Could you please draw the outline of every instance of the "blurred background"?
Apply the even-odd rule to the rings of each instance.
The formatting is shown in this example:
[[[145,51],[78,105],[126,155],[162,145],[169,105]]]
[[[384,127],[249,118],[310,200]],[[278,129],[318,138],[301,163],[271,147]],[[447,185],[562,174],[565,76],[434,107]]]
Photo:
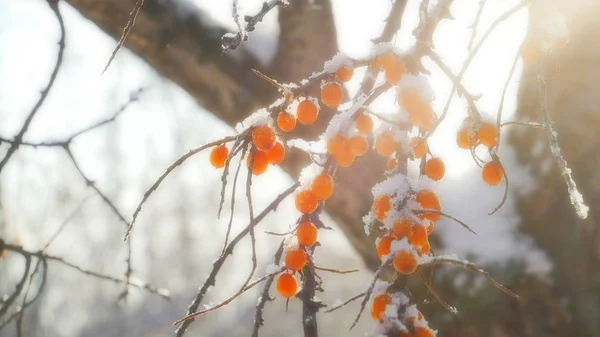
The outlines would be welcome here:
[[[76,138],[69,147],[81,170],[129,220],[145,191],[173,161],[194,147],[230,134],[237,123],[278,96],[274,89],[251,73],[253,67],[282,82],[300,81],[339,51],[353,57],[367,56],[394,1],[386,0],[291,0],[288,7],[270,12],[242,47],[221,56],[220,36],[236,29],[229,0],[146,0],[126,44],[107,71],[100,75],[124,27],[135,0],[59,0],[66,31],[64,59],[55,84],[23,139],[32,143],[62,140],[85,127],[111,117],[125,105],[125,109],[114,121]],[[477,276],[452,266],[436,268],[434,287],[447,302],[458,309],[459,316],[448,314],[418,282],[413,283],[415,295],[430,302],[420,307],[440,336],[600,336],[599,207],[600,106],[598,17],[600,6],[595,0],[533,1],[499,24],[487,40],[464,77],[465,87],[480,96],[478,108],[495,117],[513,60],[522,43],[553,10],[563,14],[570,32],[569,45],[553,55],[548,77],[548,102],[563,153],[591,211],[586,221],[577,220],[563,180],[551,156],[543,130],[516,126],[503,128],[499,154],[510,178],[509,195],[503,208],[492,216],[487,215],[500,203],[505,189],[486,186],[469,151],[461,151],[455,144],[456,133],[468,109],[462,99],[454,98],[447,117],[429,143],[431,151],[445,161],[448,175],[437,185],[444,211],[466,222],[479,234],[475,236],[444,218],[436,225],[435,254],[451,253],[474,262],[523,298],[517,303]],[[133,276],[171,292],[171,301],[132,287],[126,301],[118,300],[124,285],[97,279],[51,262],[44,292],[23,318],[23,336],[172,336],[172,322],[182,316],[220,253],[227,226],[228,206],[220,220],[216,215],[220,190],[220,173],[208,163],[208,153],[200,153],[171,174],[143,207],[131,239]],[[0,174],[0,238],[34,252],[44,247],[59,227],[65,227],[45,251],[85,268],[116,277],[125,274],[127,253],[123,223],[80,175],[62,147],[21,146]],[[0,0],[0,137],[13,140],[47,82],[55,62],[61,30],[46,0]],[[344,174],[327,206],[326,224],[334,230],[321,232],[315,259],[321,267],[361,270],[351,275],[323,274],[325,292],[317,295],[329,307],[365,290],[379,263],[372,240],[364,234],[361,216],[370,208],[369,172],[379,170],[385,163],[365,158]],[[484,3],[474,44],[498,17],[521,1],[510,0],[455,0],[451,8],[455,20],[443,20],[433,38],[436,51],[456,74],[469,54],[473,21]],[[198,319],[187,332],[190,336],[249,336],[260,286],[225,307]],[[504,101],[503,120],[540,121],[535,67],[519,60]],[[290,150],[285,163],[254,179],[254,205],[259,211],[290,185],[307,162],[300,152]],[[281,240],[261,231],[285,232],[297,217],[292,202],[288,199],[258,227],[258,276],[265,273]],[[250,241],[243,241],[223,269],[204,303],[218,303],[239,289],[251,267]],[[264,336],[302,336],[301,305],[292,299],[288,311],[281,297],[266,305]],[[318,318],[321,336],[363,336],[374,324],[366,314],[354,330],[348,330],[359,308],[359,302]],[[10,294],[24,271],[23,257],[8,252],[0,261],[0,295]],[[400,49],[413,46],[420,1],[409,0],[395,42]],[[428,58],[423,61],[436,96],[433,106],[439,115],[451,90],[451,83]],[[241,201],[234,214],[234,233],[248,224],[247,206]],[[240,13],[252,15],[261,8],[261,0],[239,0]],[[346,87],[350,95],[359,88],[361,72]],[[316,137],[320,130],[299,130],[296,137]],[[14,323],[0,330],[0,336],[16,335]],[[379,110],[393,113],[394,105],[381,103]],[[11,145],[1,142],[0,153],[5,153]],[[238,189],[239,200],[244,200],[244,189]]]

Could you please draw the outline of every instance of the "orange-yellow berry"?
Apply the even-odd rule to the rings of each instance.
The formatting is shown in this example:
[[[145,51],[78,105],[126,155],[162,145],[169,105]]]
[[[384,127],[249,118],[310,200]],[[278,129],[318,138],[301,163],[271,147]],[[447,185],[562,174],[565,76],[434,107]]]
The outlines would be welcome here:
[[[352,153],[356,156],[360,156],[365,154],[368,152],[369,146],[368,140],[364,137],[359,135],[356,135],[351,138],[350,139],[350,146]]]
[[[302,249],[293,249],[286,252],[285,259],[285,267],[292,271],[297,271],[302,269],[306,264],[307,260],[307,256],[306,252]]]
[[[425,155],[427,151],[427,144],[426,142],[423,138],[417,137],[415,138],[414,138],[410,141],[409,145],[413,150],[415,160],[416,159],[423,158]]]
[[[256,149],[255,148],[254,152],[247,156],[247,165],[250,170],[251,163],[252,165],[251,171],[255,175],[260,175],[264,173],[267,169],[269,162],[269,160],[267,152]],[[252,158],[254,159],[252,163]]]
[[[219,145],[214,147],[211,151],[210,156],[210,164],[216,168],[221,168],[225,166],[226,161],[228,157],[229,152],[228,148],[224,145]]]
[[[304,125],[308,125],[313,124],[317,120],[318,116],[318,107],[312,100],[306,99],[298,103],[296,114],[298,121]]]
[[[500,162],[496,161],[492,161],[485,164],[482,169],[482,177],[485,182],[490,185],[493,186],[500,184],[504,175],[504,170]]]
[[[332,195],[334,186],[334,182],[332,177],[328,173],[324,172],[315,177],[312,183],[311,188],[313,192],[319,200],[326,200]]]
[[[330,108],[335,109],[342,103],[343,99],[343,88],[339,83],[335,82],[328,82],[321,87],[321,100],[324,105]]]
[[[270,126],[266,125],[260,125],[255,127],[252,131],[252,142],[259,150],[266,151],[272,148],[275,144],[276,140],[276,136],[274,130]]]
[[[376,248],[377,250],[377,254],[380,259],[383,259],[383,257],[389,254],[391,250],[391,245],[394,239],[390,236],[383,236],[379,241]]]
[[[375,142],[375,148],[377,153],[381,155],[386,157],[392,155],[396,150],[396,143],[393,136],[390,132],[383,132],[376,137]]]
[[[483,144],[489,148],[493,147],[498,144],[498,138],[499,134],[498,129],[496,125],[492,123],[483,123],[478,129],[476,133],[479,141]]]
[[[441,211],[441,206],[439,200],[437,196],[434,192],[430,190],[425,189],[418,192],[416,197],[416,201],[420,204],[423,209],[429,209],[439,211]],[[428,213],[423,213],[419,214],[419,218],[429,220],[433,222],[437,221],[440,217],[440,214],[431,212],[426,212]]]
[[[397,220],[396,221],[393,226],[393,230],[392,234],[394,238],[399,239],[406,237],[410,239],[412,237],[414,230],[414,226],[415,222],[411,219],[407,217],[404,217]]]
[[[443,178],[445,174],[445,166],[442,160],[438,158],[433,158],[428,160],[425,164],[425,173],[430,179],[438,181],[439,180]]]
[[[401,250],[396,253],[393,259],[393,264],[395,269],[401,274],[408,275],[413,273],[416,269],[418,265],[417,260],[413,253],[407,250]]]
[[[282,297],[289,298],[296,294],[298,288],[298,284],[296,278],[291,274],[286,272],[280,275],[277,281],[277,291]]]
[[[391,298],[386,294],[383,294],[376,296],[373,300],[371,311],[371,315],[373,319],[379,321],[383,320],[385,311],[386,310],[386,306],[391,303]]]
[[[318,205],[318,198],[312,190],[308,189],[300,192],[296,195],[295,202],[296,209],[302,213],[309,214],[313,212],[317,209]]]
[[[343,65],[341,66],[340,66],[336,72],[336,76],[339,80],[343,82],[347,82],[352,78],[353,74],[353,68]]]
[[[280,129],[285,132],[290,132],[294,130],[296,125],[296,118],[292,115],[284,112],[280,112],[278,115],[277,120],[277,124]]]
[[[355,124],[357,129],[360,134],[366,135],[372,132],[373,128],[373,121],[371,117],[363,113],[359,115],[356,119]]]
[[[318,230],[316,226],[310,222],[302,222],[297,226],[296,234],[299,244],[304,246],[309,247],[313,246],[317,241],[318,237]]]
[[[387,195],[383,195],[375,200],[373,204],[373,213],[374,211],[376,217],[379,221],[383,221],[386,217],[387,212],[391,209],[391,201],[389,196]]]
[[[281,142],[277,142],[270,150],[266,151],[268,156],[268,161],[270,164],[277,165],[281,163],[284,160],[285,156],[285,149],[282,143]]]

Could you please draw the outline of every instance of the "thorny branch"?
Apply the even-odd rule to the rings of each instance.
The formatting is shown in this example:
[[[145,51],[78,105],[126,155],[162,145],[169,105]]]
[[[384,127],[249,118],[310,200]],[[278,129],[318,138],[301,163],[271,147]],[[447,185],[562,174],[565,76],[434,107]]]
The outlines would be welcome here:
[[[133,10],[130,12],[129,16],[128,21],[118,42],[116,47],[112,52],[110,57],[102,72],[103,75],[109,67],[116,56],[116,55],[125,42],[125,41],[131,30],[134,27],[137,16],[139,12],[143,6],[145,0],[137,0]]]
[[[60,36],[58,53],[56,62],[48,83],[44,90],[42,92],[40,97],[26,119],[20,130],[15,137],[3,159],[0,162],[0,173],[1,171],[18,148],[33,119],[45,101],[48,96],[50,91],[54,85],[57,76],[62,64],[65,46],[65,28],[62,16],[57,1],[48,1],[50,7],[58,21],[60,29]]]
[[[263,314],[264,307],[267,301],[273,301],[269,294],[269,290],[273,282],[274,278],[269,278],[266,282],[256,307],[252,337],[258,337],[258,332],[260,328],[264,325],[264,321]],[[274,264],[277,265],[280,263],[284,248],[284,242],[283,240],[275,254],[274,260]]]
[[[248,39],[248,33],[254,31],[256,25],[263,20],[264,16],[277,6],[286,6],[289,0],[270,0],[264,2],[260,11],[252,16],[244,16],[245,27],[242,27],[241,19],[240,21],[238,11],[237,0],[235,0],[233,4],[233,11],[232,15],[238,28],[238,32],[234,34],[230,33],[223,35],[221,39],[222,43],[222,52],[223,54],[230,50],[234,50]]]

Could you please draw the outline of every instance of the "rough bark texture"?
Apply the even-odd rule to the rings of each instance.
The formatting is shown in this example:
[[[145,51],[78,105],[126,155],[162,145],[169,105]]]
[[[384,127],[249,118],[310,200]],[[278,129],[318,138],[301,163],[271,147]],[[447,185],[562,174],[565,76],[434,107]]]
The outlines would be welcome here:
[[[514,130],[509,138],[517,148],[520,162],[533,166],[533,174],[537,177],[539,188],[531,195],[519,202],[522,219],[521,230],[532,236],[537,244],[548,253],[554,263],[554,297],[564,299],[563,307],[571,314],[568,336],[600,336],[600,301],[597,288],[600,277],[598,266],[600,261],[600,229],[598,222],[600,218],[600,164],[598,157],[600,153],[600,113],[600,101],[598,80],[600,73],[598,62],[600,58],[600,20],[600,2],[593,0],[555,0],[533,2],[531,12],[531,32],[535,33],[536,26],[553,6],[565,15],[570,34],[570,42],[568,46],[550,59],[545,70],[548,86],[548,105],[564,156],[573,171],[573,175],[590,209],[589,218],[584,221],[579,220],[570,204],[565,184],[548,150],[548,143],[542,131],[528,129]],[[517,112],[519,119],[540,121],[539,97],[536,65],[525,67],[521,83]],[[542,331],[537,330],[533,335],[542,335]]]

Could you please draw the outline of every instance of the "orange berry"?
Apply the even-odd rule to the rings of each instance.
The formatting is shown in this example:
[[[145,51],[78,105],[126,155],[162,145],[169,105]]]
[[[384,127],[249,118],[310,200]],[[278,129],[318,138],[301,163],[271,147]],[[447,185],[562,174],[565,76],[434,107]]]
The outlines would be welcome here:
[[[281,142],[277,142],[270,150],[266,151],[267,152],[268,160],[269,163],[275,165],[279,164],[284,160],[285,156],[285,149],[282,143]]]
[[[436,336],[434,332],[430,328],[426,327],[417,327],[415,330],[415,337],[434,337]]]
[[[383,236],[379,241],[376,248],[377,250],[377,254],[380,259],[383,259],[383,257],[389,254],[391,250],[391,245],[394,239],[390,236]]]
[[[504,174],[504,170],[500,162],[496,161],[492,161],[485,164],[482,169],[482,177],[484,181],[488,184],[492,186],[499,185],[502,180]]]
[[[316,176],[314,180],[313,180],[311,188],[313,192],[319,200],[326,200],[332,195],[334,186],[334,182],[332,177],[328,173],[324,172]]]
[[[296,125],[296,118],[292,115],[284,112],[280,112],[278,115],[277,120],[277,124],[280,129],[285,132],[290,132],[294,130]]]
[[[393,136],[390,132],[383,132],[376,137],[375,142],[375,148],[378,154],[386,157],[392,155],[396,150],[396,143]]]
[[[351,166],[354,161],[355,157],[354,153],[347,147],[343,151],[339,153],[335,156],[337,164],[341,167],[347,167]]]
[[[405,250],[400,250],[402,251],[397,252],[393,259],[393,263],[394,267],[400,274],[407,275],[412,274],[416,269],[418,265],[417,260],[413,253],[409,251]]]
[[[411,219],[407,217],[403,217],[395,222],[393,226],[393,229],[392,236],[397,239],[400,239],[405,237],[408,238],[412,237],[414,231],[413,226],[414,228],[414,221]]]
[[[346,150],[347,146],[347,140],[343,135],[339,134],[338,134],[334,136],[335,137],[329,139],[327,145],[329,154],[334,155],[341,153]]]
[[[314,245],[317,241],[318,235],[318,230],[316,226],[310,222],[302,222],[297,226],[296,234],[299,244],[305,246],[310,247]]]
[[[306,264],[307,260],[307,256],[306,252],[302,249],[293,249],[288,251],[285,256],[285,267],[292,271],[297,271],[302,269]]]
[[[432,130],[435,125],[435,119],[436,117],[431,108],[430,104],[424,100],[415,90],[406,90],[399,93],[398,100],[400,104],[408,113],[410,122],[416,126],[426,131]]]
[[[417,193],[416,200],[421,206],[424,209],[431,209],[441,211],[441,207],[437,195],[433,191],[429,190],[422,190]],[[427,219],[433,222],[437,221],[440,217],[440,214],[436,213],[423,213],[418,215],[420,219]]]
[[[318,199],[314,192],[308,189],[300,192],[296,195],[295,202],[296,209],[302,213],[309,214],[313,212],[317,209],[318,205]]]
[[[215,167],[216,168],[221,168],[225,166],[226,161],[228,157],[229,151],[227,147],[223,144],[213,147],[213,148],[210,153],[210,157],[209,158],[211,165]]]
[[[277,290],[280,295],[284,297],[289,298],[296,294],[298,288],[298,284],[296,278],[292,274],[285,272],[287,273],[282,273],[279,277],[277,281]]]
[[[252,131],[252,142],[259,150],[266,151],[273,147],[276,141],[276,136],[274,130],[270,126],[266,125],[260,125],[255,127]]]
[[[298,121],[304,125],[308,125],[313,124],[317,120],[318,116],[318,109],[316,104],[312,100],[306,99],[298,103],[296,114]]]
[[[498,144],[498,136],[499,134],[498,129],[495,124],[491,123],[483,123],[477,131],[477,136],[480,142],[489,148],[493,147]]]
[[[422,138],[420,137],[415,137],[417,138],[413,138],[410,142],[409,145],[413,150],[415,160],[416,159],[423,158],[425,155],[427,151],[427,145],[426,141]]]
[[[343,82],[347,82],[352,78],[353,74],[353,68],[343,65],[338,68],[336,72],[336,76],[339,80]]]
[[[267,169],[269,163],[268,152],[255,149],[254,152],[247,156],[247,165],[249,169],[251,164],[253,156],[254,158],[253,164],[251,170],[254,175],[260,175],[264,173]]]
[[[443,178],[445,173],[445,166],[442,160],[438,158],[430,158],[425,164],[425,173],[430,179],[438,181],[439,180]]]
[[[363,113],[357,116],[355,123],[357,129],[361,134],[366,135],[372,132],[373,128],[373,121],[371,117]]]
[[[398,62],[396,61],[396,57],[394,54],[390,53],[385,53],[377,56],[376,55],[375,61],[375,65],[381,70],[386,70],[394,64],[392,63]]]
[[[383,294],[376,296],[373,300],[371,311],[371,315],[374,320],[381,321],[383,320],[385,311],[386,310],[386,306],[391,303],[391,298],[386,294]]]
[[[343,99],[343,88],[339,83],[335,82],[328,82],[321,87],[321,100],[323,104],[330,108],[335,109],[342,103]]]
[[[473,147],[477,144],[478,139],[476,133],[473,134],[473,136],[470,136],[470,132],[468,128],[464,127],[460,129],[459,130],[457,134],[457,145],[461,148],[465,149],[469,149]]]
[[[355,135],[357,136],[353,136],[350,140],[350,146],[351,150],[354,155],[359,156],[366,154],[368,152],[369,146],[368,140],[364,137],[359,135]]]
[[[406,70],[404,63],[395,59],[390,63],[385,70],[385,77],[387,82],[391,85],[396,85],[401,79]]]
[[[383,195],[375,200],[373,204],[373,210],[377,219],[381,221],[385,220],[386,214],[391,208],[391,204],[390,197],[387,195]]]
[[[400,335],[400,337],[413,337],[410,333],[406,332],[401,332]]]
[[[414,229],[413,236],[409,239],[409,243],[414,247],[419,248],[423,251],[423,248],[429,245],[428,240],[428,236],[427,231],[425,227],[421,225],[417,225]]]

